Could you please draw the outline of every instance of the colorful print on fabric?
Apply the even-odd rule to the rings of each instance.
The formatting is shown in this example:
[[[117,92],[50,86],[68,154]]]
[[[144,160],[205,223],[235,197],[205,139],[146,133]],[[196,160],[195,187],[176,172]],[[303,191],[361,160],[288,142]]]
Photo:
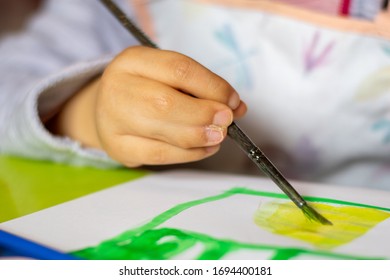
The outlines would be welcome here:
[[[304,53],[304,68],[306,73],[309,73],[314,70],[321,66],[322,66],[328,61],[326,61],[334,47],[335,43],[334,41],[328,42],[325,46],[321,47],[319,46],[321,38],[321,35],[319,31],[318,31],[314,33],[314,34],[309,45],[305,48]]]
[[[361,101],[368,100],[380,97],[383,95],[388,94],[390,89],[390,66],[381,68],[376,71],[370,75],[364,80],[363,80],[358,89],[356,94],[356,98]]]
[[[386,119],[381,119],[379,120],[373,124],[372,128],[374,131],[378,131],[378,130],[384,133],[383,140],[382,139],[383,144],[390,144],[390,120]]]
[[[254,50],[244,51],[242,50],[238,41],[230,24],[226,24],[214,32],[216,38],[223,46],[223,47],[228,49],[234,56],[234,61],[231,61],[230,64],[237,65],[236,70],[237,74],[237,78],[236,85],[241,88],[246,89],[253,89],[253,79],[251,75],[250,67],[247,65],[246,60],[254,54]]]

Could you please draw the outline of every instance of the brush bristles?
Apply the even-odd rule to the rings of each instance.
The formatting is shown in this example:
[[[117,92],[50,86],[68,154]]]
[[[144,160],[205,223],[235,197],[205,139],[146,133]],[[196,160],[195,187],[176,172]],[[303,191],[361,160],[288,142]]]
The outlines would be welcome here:
[[[306,217],[310,220],[318,222],[324,225],[333,225],[332,223],[320,214],[314,209],[308,205],[306,204],[304,205],[303,205],[301,209]]]

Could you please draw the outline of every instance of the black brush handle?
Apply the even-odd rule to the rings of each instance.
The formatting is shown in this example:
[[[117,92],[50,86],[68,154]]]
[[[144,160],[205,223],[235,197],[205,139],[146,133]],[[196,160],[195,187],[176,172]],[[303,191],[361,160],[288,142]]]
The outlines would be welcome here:
[[[248,156],[261,170],[264,173],[295,203],[301,209],[306,203],[304,199],[300,195],[266,156],[250,139],[239,127],[234,121],[228,128],[228,134],[239,146]]]

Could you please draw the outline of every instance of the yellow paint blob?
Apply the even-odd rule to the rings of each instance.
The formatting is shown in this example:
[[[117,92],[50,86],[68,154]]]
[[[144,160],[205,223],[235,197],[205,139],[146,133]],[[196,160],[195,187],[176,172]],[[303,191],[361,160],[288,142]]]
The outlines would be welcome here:
[[[303,215],[302,211],[291,202],[283,203],[271,202],[259,207],[254,214],[254,223],[267,231],[307,242],[319,248],[326,249],[331,249],[350,242],[356,238],[361,236],[381,222],[390,217],[390,213],[375,209],[362,207],[352,206],[333,205],[322,203],[310,203],[311,206],[333,223],[333,225],[323,225],[310,220]]]

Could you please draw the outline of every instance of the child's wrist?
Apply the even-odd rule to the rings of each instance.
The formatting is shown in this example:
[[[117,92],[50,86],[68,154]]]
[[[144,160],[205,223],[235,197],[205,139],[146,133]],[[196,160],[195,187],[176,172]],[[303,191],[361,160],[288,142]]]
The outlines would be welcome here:
[[[100,142],[96,131],[95,114],[95,103],[99,82],[99,77],[89,83],[78,92],[69,100],[64,105],[58,114],[51,119],[46,125],[47,129],[52,133],[59,136],[68,137],[76,141],[80,142],[83,146],[95,148],[101,148]]]

